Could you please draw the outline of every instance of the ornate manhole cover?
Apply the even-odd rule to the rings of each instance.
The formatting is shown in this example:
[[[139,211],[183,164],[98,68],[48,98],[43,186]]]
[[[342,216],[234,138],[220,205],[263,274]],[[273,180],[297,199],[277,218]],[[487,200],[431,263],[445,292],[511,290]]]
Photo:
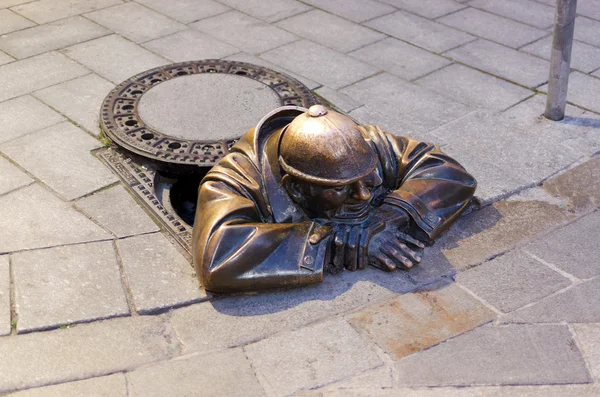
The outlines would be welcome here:
[[[110,92],[104,101],[101,111],[101,126],[106,135],[121,148],[152,161],[158,169],[180,170],[211,166],[224,156],[243,133],[254,126],[266,113],[281,105],[294,105],[308,107],[316,103],[311,91],[297,80],[267,68],[242,62],[218,60],[204,60],[167,65],[146,71],[123,82]]]

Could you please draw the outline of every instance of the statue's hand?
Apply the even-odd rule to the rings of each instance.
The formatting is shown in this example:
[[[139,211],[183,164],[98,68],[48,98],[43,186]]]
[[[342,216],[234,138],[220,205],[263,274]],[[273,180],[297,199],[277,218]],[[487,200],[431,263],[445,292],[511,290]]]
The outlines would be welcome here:
[[[425,246],[424,243],[404,233],[390,230],[386,230],[378,234],[371,240],[368,248],[369,252],[369,264],[380,269],[388,271],[393,271],[399,268],[407,270],[420,263],[422,258],[422,252]]]

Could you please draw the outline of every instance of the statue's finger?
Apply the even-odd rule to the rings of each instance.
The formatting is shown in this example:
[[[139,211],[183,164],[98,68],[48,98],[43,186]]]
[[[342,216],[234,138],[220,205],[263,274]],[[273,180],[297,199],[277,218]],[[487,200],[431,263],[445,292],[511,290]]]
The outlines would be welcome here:
[[[370,242],[370,234],[367,230],[363,230],[361,234],[358,252],[358,268],[363,270],[366,266],[368,261],[368,246]]]
[[[334,237],[333,252],[333,263],[336,268],[339,269],[343,268],[345,260],[345,247],[347,239],[347,234],[345,228],[341,228],[337,229]]]
[[[375,257],[377,261],[381,266],[377,266],[382,269],[390,272],[396,270],[396,266],[392,260],[383,255],[379,255]]]
[[[404,254],[408,255],[413,262],[416,263],[420,263],[421,259],[421,255],[416,252],[403,243],[399,243],[398,245]]]
[[[387,245],[385,245],[380,248],[383,253],[394,260],[397,264],[401,264],[405,269],[409,269],[413,267],[413,262],[412,262],[402,254],[402,252],[397,249]]]
[[[362,227],[358,226],[353,227],[348,235],[348,240],[346,246],[346,268],[352,271],[356,270],[358,266],[358,247],[360,235],[361,228]]]
[[[401,239],[405,241],[422,249],[426,248],[425,247],[424,243],[405,233],[399,232],[401,233],[397,233],[397,236]]]

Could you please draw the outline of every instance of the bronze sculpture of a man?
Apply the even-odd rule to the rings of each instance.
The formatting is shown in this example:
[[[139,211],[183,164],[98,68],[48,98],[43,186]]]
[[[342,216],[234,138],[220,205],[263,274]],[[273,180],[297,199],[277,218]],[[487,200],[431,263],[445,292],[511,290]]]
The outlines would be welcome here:
[[[247,132],[223,159],[206,175],[200,186],[193,236],[193,253],[196,270],[205,289],[216,292],[249,291],[314,283],[322,280],[324,271],[354,270],[364,268],[369,264],[385,270],[408,269],[420,262],[423,247],[434,240],[465,208],[475,191],[476,181],[461,165],[433,145],[404,137],[397,137],[374,126],[360,126],[347,117],[318,104],[307,109],[291,106],[279,108],[264,117],[255,128]]]

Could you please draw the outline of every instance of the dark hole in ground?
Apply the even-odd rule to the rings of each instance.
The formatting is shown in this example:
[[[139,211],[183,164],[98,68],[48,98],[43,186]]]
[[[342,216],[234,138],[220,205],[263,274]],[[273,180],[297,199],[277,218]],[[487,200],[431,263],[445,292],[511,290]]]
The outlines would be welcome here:
[[[202,179],[211,168],[202,168],[200,173],[192,175],[177,178],[176,182],[171,186],[169,196],[171,204],[177,215],[188,225],[193,226],[195,216],[198,193],[198,188]]]

